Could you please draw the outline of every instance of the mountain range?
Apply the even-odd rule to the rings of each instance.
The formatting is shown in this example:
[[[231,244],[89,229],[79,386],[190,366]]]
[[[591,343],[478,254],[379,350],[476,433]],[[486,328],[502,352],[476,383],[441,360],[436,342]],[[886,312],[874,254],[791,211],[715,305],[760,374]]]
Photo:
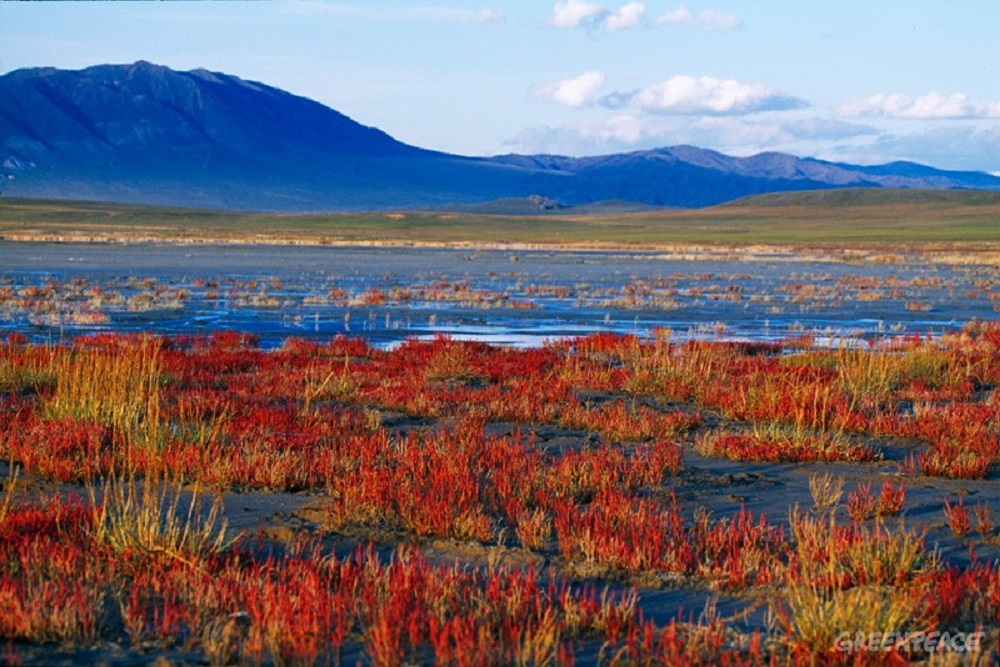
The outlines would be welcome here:
[[[687,145],[585,158],[549,155],[468,157],[412,147],[319,103],[267,85],[204,69],[183,72],[142,61],[127,65],[99,65],[76,71],[47,68],[20,69],[0,77],[0,193],[15,196],[114,201],[262,211],[330,211],[461,206],[509,200],[550,208],[579,206],[612,200],[650,206],[703,207],[758,193],[850,187],[961,189],[1000,189],[1000,178],[981,172],[946,171],[905,161],[870,167],[844,164],[771,152],[740,158]]]

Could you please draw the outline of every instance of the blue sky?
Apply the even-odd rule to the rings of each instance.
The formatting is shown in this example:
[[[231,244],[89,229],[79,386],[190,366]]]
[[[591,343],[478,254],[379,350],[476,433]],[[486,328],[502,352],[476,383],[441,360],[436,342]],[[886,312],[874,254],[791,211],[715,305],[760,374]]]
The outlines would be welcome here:
[[[463,2],[327,1],[295,2],[56,2],[0,3],[0,72],[39,65],[75,69],[101,63],[126,63],[142,59],[184,70],[201,67],[267,83],[314,99],[412,145],[470,155],[549,152],[574,155],[599,154],[687,143],[741,156],[769,150],[869,164],[905,159],[947,168],[1000,172],[1000,3],[984,0],[722,0],[678,2],[658,0],[552,0]]]

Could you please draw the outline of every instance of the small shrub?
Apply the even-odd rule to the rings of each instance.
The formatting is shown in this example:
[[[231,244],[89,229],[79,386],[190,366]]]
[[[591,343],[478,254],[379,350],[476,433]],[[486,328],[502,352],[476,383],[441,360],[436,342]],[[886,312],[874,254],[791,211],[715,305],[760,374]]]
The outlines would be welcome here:
[[[871,517],[875,511],[877,506],[877,501],[875,497],[871,492],[871,482],[859,485],[856,490],[848,494],[847,507],[848,513],[852,520],[859,522],[863,521]]]
[[[843,494],[844,482],[843,476],[835,476],[828,472],[820,474],[816,473],[810,475],[809,482],[810,491],[816,508],[822,510],[833,507],[838,504]]]
[[[889,480],[885,480],[878,498],[875,512],[878,517],[896,516],[901,511],[905,501],[905,495],[906,491],[904,485],[901,481],[895,489]]]
[[[960,499],[956,504],[951,504],[946,497],[944,503],[944,512],[945,518],[948,524],[955,536],[960,538],[967,534],[971,528],[971,520],[968,512],[968,508],[964,505],[964,499]]]
[[[988,503],[977,503],[974,509],[974,514],[976,518],[976,529],[983,540],[988,540],[992,535],[994,528],[994,523],[991,517],[990,509]]]

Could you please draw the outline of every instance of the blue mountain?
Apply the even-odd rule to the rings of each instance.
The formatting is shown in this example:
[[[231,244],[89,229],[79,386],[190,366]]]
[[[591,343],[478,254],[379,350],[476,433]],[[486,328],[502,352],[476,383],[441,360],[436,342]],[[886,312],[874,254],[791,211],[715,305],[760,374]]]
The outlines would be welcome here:
[[[0,76],[0,178],[4,195],[113,201],[269,211],[373,210],[406,207],[436,207],[535,197],[564,207],[611,200],[656,206],[699,207],[766,192],[860,186],[873,187],[1000,189],[1000,179],[984,173],[944,171],[907,162],[871,167],[834,163],[771,152],[742,159],[688,145],[604,156],[578,158],[549,155],[509,155],[486,158],[466,157],[412,147],[316,102],[261,83],[202,69],[183,72],[142,61],[126,65],[100,65],[77,71],[43,68],[22,69]]]

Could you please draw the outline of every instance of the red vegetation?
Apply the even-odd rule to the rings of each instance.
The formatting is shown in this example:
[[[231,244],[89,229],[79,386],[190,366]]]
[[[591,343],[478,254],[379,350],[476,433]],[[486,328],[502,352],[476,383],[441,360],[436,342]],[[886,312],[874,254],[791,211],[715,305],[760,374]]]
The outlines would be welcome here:
[[[0,347],[0,454],[32,476],[101,487],[112,473],[235,489],[323,493],[324,528],[358,540],[440,538],[534,551],[562,570],[557,574],[488,566],[463,568],[433,564],[412,546],[387,559],[366,546],[347,557],[333,557],[316,539],[275,556],[249,544],[194,555],[129,547],[100,538],[98,508],[76,501],[1,505],[0,517],[0,637],[15,641],[95,644],[104,641],[199,650],[213,662],[338,663],[345,655],[379,664],[571,664],[582,650],[612,662],[686,664],[836,663],[843,660],[804,619],[850,594],[891,608],[908,628],[996,626],[1000,584],[994,565],[954,569],[927,556],[921,535],[889,531],[879,519],[900,513],[907,490],[886,480],[877,493],[865,481],[846,497],[848,521],[798,514],[776,524],[746,508],[717,517],[679,503],[689,445],[703,456],[760,462],[850,462],[862,469],[902,438],[920,450],[901,467],[907,474],[985,478],[999,455],[997,404],[990,391],[1000,379],[1000,327],[977,323],[958,336],[904,341],[891,349],[821,350],[805,344],[672,343],[662,331],[652,340],[600,334],[526,351],[437,338],[384,351],[345,337],[322,343],[291,339],[276,352],[261,351],[252,336],[226,331],[203,337],[94,336],[64,347],[35,347],[14,336]],[[563,582],[565,573],[685,585],[779,598],[785,635],[742,635],[717,617],[655,623],[642,617],[634,593],[609,594]],[[968,507],[945,500],[945,519],[959,538],[973,529]],[[988,507],[975,507],[976,528],[986,540],[994,530]]]
[[[948,524],[955,536],[960,538],[969,532],[972,526],[969,514],[968,509],[964,504],[964,499],[960,498],[958,502],[954,504],[950,503],[945,497],[943,513]]]

